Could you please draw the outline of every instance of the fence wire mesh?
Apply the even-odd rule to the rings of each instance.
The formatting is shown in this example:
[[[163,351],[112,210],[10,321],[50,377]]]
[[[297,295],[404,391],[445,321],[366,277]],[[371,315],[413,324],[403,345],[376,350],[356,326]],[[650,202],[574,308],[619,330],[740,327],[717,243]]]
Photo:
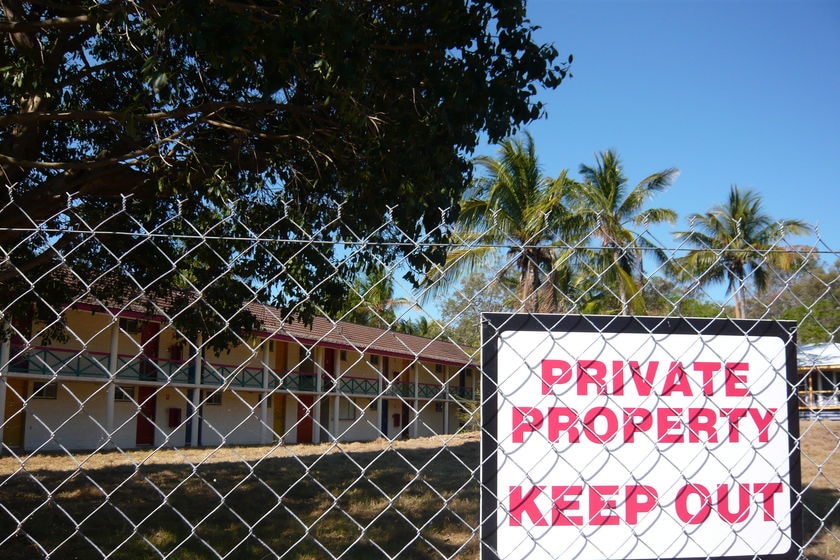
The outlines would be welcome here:
[[[481,391],[480,312],[780,319],[797,321],[799,437],[801,485],[793,499],[802,505],[804,527],[800,557],[826,559],[840,557],[840,346],[835,342],[840,324],[840,255],[818,237],[811,246],[783,238],[768,246],[744,246],[736,237],[726,245],[699,247],[652,230],[624,244],[598,242],[597,227],[571,236],[519,238],[466,230],[444,222],[412,237],[387,218],[375,231],[360,231],[342,216],[342,205],[324,203],[316,224],[290,202],[282,217],[250,216],[242,205],[136,203],[132,198],[96,203],[68,196],[60,213],[11,228],[0,224],[0,318],[3,322],[0,370],[2,453],[0,457],[0,543],[4,558],[477,558],[481,523]],[[26,208],[11,197],[2,210],[24,216]],[[585,537],[597,540],[597,528],[588,527]]]

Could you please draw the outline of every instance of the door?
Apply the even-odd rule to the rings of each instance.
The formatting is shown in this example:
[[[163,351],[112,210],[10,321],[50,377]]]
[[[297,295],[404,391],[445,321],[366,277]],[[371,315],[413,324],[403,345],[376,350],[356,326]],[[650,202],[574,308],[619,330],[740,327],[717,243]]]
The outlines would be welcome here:
[[[157,360],[159,356],[159,331],[160,327],[159,323],[151,322],[146,322],[141,331],[141,345],[142,349],[139,375],[140,379],[149,380],[157,380]]]
[[[156,402],[155,387],[141,386],[138,389],[138,402],[140,405],[140,410],[136,420],[136,445],[154,445],[155,427]]]
[[[274,433],[273,439],[276,441],[282,441],[285,430],[286,398],[284,394],[276,394],[271,397],[273,400],[273,419],[272,426]]]
[[[409,408],[406,403],[402,403],[401,412],[401,428],[400,437],[403,439],[408,439],[409,435]]]
[[[324,351],[324,368],[325,372],[324,377],[323,391],[327,392],[331,391],[334,385],[335,363],[335,350],[332,348],[326,348]]]
[[[136,445],[154,445],[156,413],[156,387],[140,386],[138,390],[138,402],[140,409],[136,419]],[[159,350],[159,334],[160,324],[152,322],[146,322],[141,331],[141,343],[142,351],[140,369],[140,379],[153,380],[157,379],[157,361]]]
[[[312,414],[314,399],[313,395],[298,395],[298,407],[297,416],[298,420],[297,429],[297,443],[311,443],[313,440],[313,423]]]
[[[3,443],[10,447],[22,447],[24,438],[25,416],[23,398],[25,398],[27,382],[24,379],[6,378],[6,398],[4,406],[4,413],[5,425],[3,429]]]

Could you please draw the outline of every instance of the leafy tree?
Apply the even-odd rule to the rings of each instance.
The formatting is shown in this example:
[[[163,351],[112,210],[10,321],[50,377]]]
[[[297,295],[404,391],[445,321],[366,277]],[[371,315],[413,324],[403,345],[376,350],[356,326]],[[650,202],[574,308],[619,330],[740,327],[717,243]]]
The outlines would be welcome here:
[[[0,161],[6,188],[0,188],[0,246],[9,257],[0,266],[0,289],[10,295],[4,314],[44,313],[46,322],[60,323],[60,316],[45,308],[82,296],[132,302],[142,292],[174,303],[162,312],[207,333],[226,326],[252,327],[254,319],[240,309],[242,301],[267,300],[299,315],[340,310],[348,279],[373,259],[403,258],[408,280],[420,280],[430,263],[444,261],[439,208],[453,207],[470,181],[469,156],[482,135],[495,142],[541,114],[543,105],[534,99],[538,86],[556,87],[566,75],[568,64],[558,62],[556,49],[534,42],[524,0],[502,3],[489,0],[452,0],[431,3],[318,1],[252,2],[42,1],[0,0],[0,77]],[[355,235],[368,249],[348,253],[326,242]],[[396,242],[406,236],[428,240],[421,251]],[[20,231],[35,224],[40,232],[28,236]],[[172,288],[183,294],[175,307]],[[59,263],[71,272],[55,275]]]
[[[641,292],[644,299],[646,312],[651,315],[693,317],[709,317],[726,316],[729,310],[707,298],[697,297],[691,293],[690,287],[686,281],[676,281],[671,278],[666,278],[659,276],[651,276],[645,283]]]
[[[440,309],[440,323],[444,328],[444,333],[454,341],[472,348],[479,348],[481,343],[481,328],[480,313],[485,312],[495,312],[516,311],[519,305],[515,299],[516,279],[511,277],[503,278],[495,278],[488,272],[477,272],[465,278],[451,296],[444,301]]]
[[[795,270],[787,272],[775,270],[771,267],[767,287],[763,294],[748,299],[746,303],[748,312],[754,316],[798,321],[797,335],[799,342],[804,344],[836,341],[840,335],[840,260],[828,265],[820,261],[810,250],[802,248],[801,253],[802,265]]]
[[[740,189],[732,185],[727,203],[713,207],[704,214],[693,214],[688,218],[693,224],[693,230],[676,232],[676,238],[697,247],[677,262],[683,273],[695,277],[699,285],[726,281],[727,291],[735,296],[735,318],[746,318],[747,283],[752,283],[759,294],[767,288],[769,270],[788,271],[795,269],[801,260],[797,251],[780,245],[785,236],[803,234],[810,231],[810,226],[799,220],[787,219],[775,220],[763,212],[761,195],[753,191]]]
[[[470,275],[491,262],[501,267],[503,277],[509,269],[515,270],[518,278],[516,293],[523,310],[531,312],[550,312],[559,310],[557,286],[566,271],[556,268],[556,262],[569,262],[558,258],[556,241],[570,237],[572,221],[566,207],[568,189],[575,184],[563,172],[556,178],[547,177],[541,172],[532,137],[527,133],[521,138],[508,138],[499,143],[498,157],[480,156],[474,162],[485,174],[477,178],[461,203],[458,225],[454,238],[459,247],[450,251],[443,270],[430,278],[433,293],[452,282]]]
[[[611,150],[597,154],[595,166],[580,165],[582,185],[572,193],[577,203],[575,210],[585,224],[584,229],[600,242],[601,247],[589,252],[589,269],[600,281],[615,290],[621,314],[644,311],[644,299],[636,296],[643,282],[642,254],[645,250],[663,262],[667,259],[664,253],[646,236],[634,229],[664,222],[674,223],[677,214],[672,210],[664,208],[644,208],[651,197],[669,187],[678,174],[678,169],[670,168],[649,175],[631,188],[617,153]]]
[[[399,327],[400,323],[397,318],[397,309],[411,304],[404,298],[395,297],[392,271],[387,270],[382,266],[376,266],[367,274],[360,273],[353,282],[352,288],[345,300],[343,312],[339,314],[341,319],[359,324],[374,326],[384,329]]]
[[[433,339],[439,338],[443,330],[437,320],[430,320],[425,316],[421,316],[416,318],[401,319],[394,328],[398,332]]]

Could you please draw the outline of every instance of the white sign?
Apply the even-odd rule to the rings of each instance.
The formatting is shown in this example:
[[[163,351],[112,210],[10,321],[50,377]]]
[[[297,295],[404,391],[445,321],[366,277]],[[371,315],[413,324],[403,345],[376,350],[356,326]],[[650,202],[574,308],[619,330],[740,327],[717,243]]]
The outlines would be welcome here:
[[[795,558],[798,552],[798,516],[791,490],[799,484],[798,461],[793,444],[797,431],[792,386],[794,375],[792,323],[744,321],[486,314],[483,364],[485,368],[482,453],[483,495],[482,557],[534,560],[564,558],[583,560],[677,558]]]

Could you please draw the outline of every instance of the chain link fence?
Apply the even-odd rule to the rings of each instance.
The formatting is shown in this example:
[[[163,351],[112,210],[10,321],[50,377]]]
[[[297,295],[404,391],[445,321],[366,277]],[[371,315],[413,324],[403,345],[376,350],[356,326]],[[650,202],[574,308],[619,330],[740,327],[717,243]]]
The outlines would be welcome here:
[[[237,204],[194,211],[185,204],[160,208],[126,198],[97,205],[69,196],[61,212],[23,227],[0,227],[0,318],[3,322],[0,373],[2,452],[0,459],[0,545],[4,558],[478,558],[487,512],[482,510],[481,405],[489,397],[481,392],[480,312],[579,314],[791,320],[797,324],[795,393],[802,478],[791,499],[802,509],[801,557],[827,560],[840,557],[840,346],[836,342],[840,304],[839,254],[818,237],[813,245],[729,246],[701,248],[716,257],[693,269],[686,257],[698,249],[658,232],[658,245],[601,246],[592,234],[537,247],[515,239],[487,240],[444,223],[412,239],[387,218],[375,232],[342,227],[342,205],[333,205],[328,235],[293,212],[257,223],[246,220]],[[580,527],[584,539],[597,540],[599,527]],[[762,434],[744,429],[744,435],[760,448]],[[712,555],[715,543],[694,542]],[[430,255],[448,253],[445,265]],[[448,246],[430,242],[448,235]],[[677,421],[672,432],[689,429]],[[742,268],[733,255],[750,262]]]

